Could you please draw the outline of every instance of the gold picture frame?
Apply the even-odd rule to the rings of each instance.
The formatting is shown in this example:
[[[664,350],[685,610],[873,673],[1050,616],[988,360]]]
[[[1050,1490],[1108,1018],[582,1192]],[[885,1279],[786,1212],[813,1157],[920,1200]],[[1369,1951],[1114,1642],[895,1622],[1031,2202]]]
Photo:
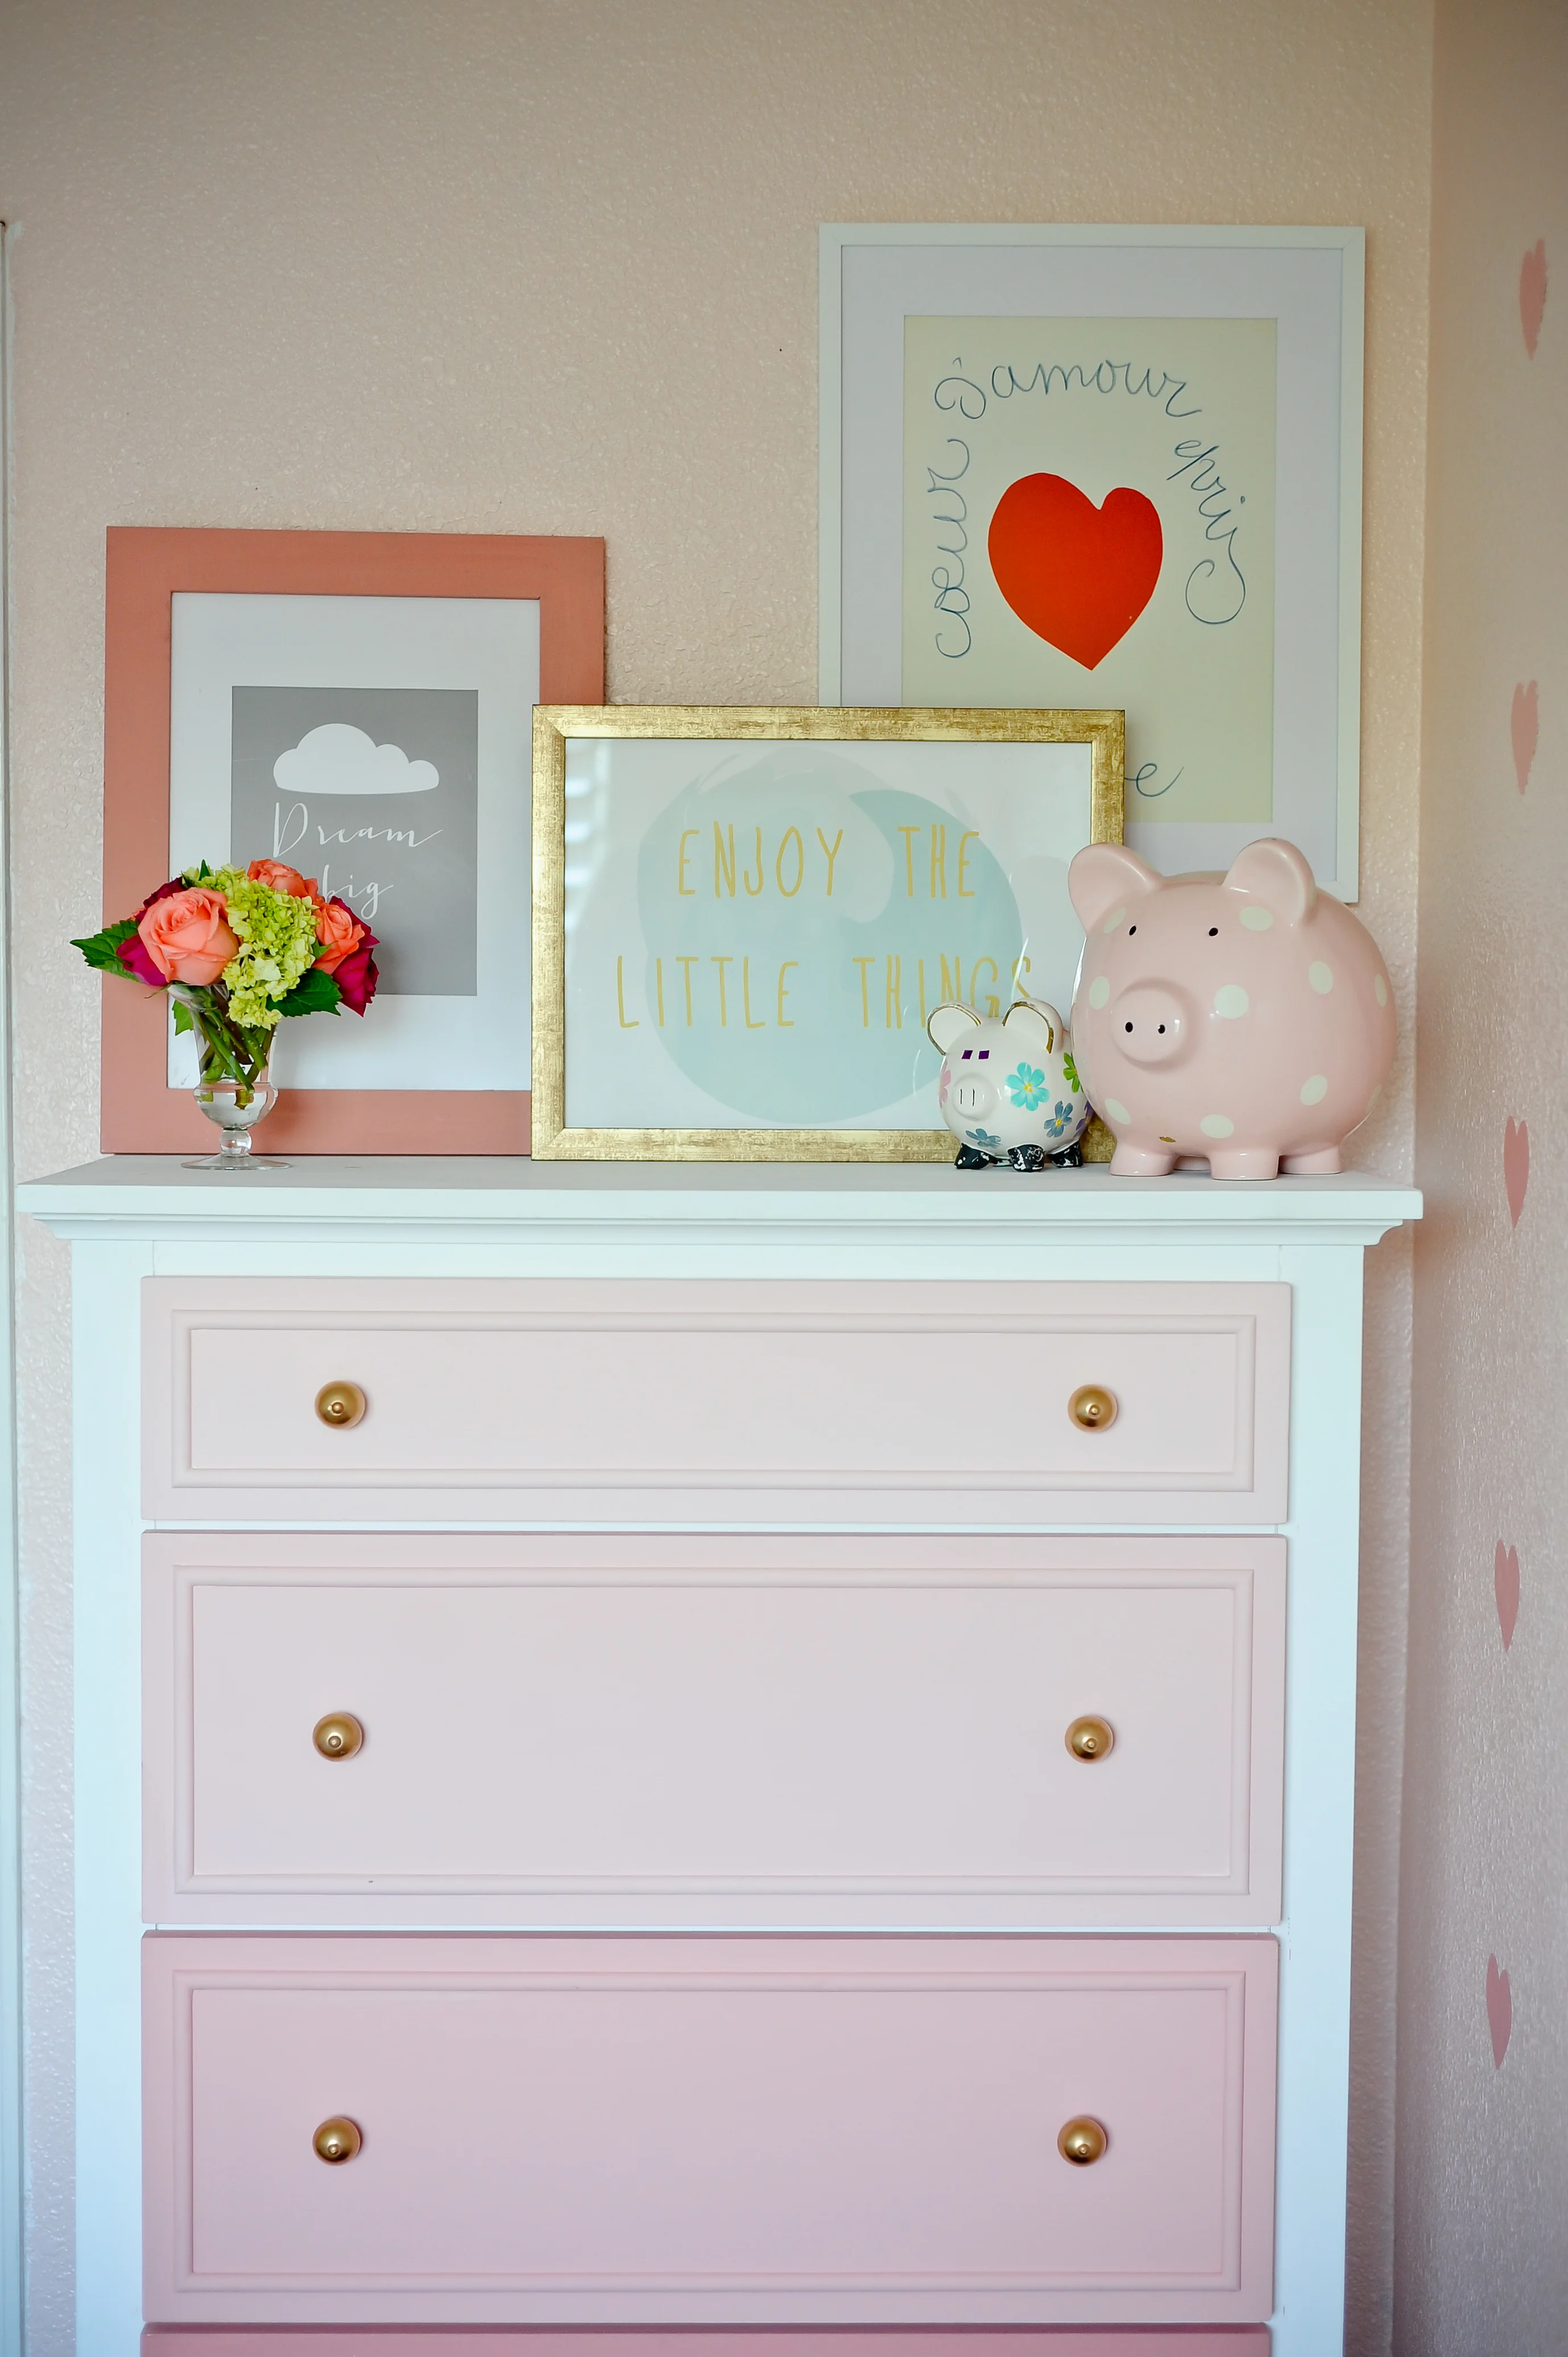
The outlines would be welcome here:
[[[992,761],[982,783],[975,764],[965,765],[963,800],[993,791],[1000,829],[1010,823],[1015,840],[1033,812],[1054,827],[1059,845],[1122,840],[1125,725],[1121,711],[824,707],[625,706],[540,706],[535,711],[533,741],[532,1152],[536,1158],[576,1160],[655,1160],[939,1162],[952,1158],[954,1141],[945,1126],[856,1127],[758,1118],[754,1126],[595,1119],[568,1124],[568,1005],[569,944],[576,934],[579,957],[589,956],[584,916],[597,907],[591,896],[595,877],[606,876],[600,904],[631,908],[632,862],[647,863],[654,836],[683,795],[744,790],[748,773],[743,766],[725,780],[723,760],[741,761],[751,746],[840,745],[865,748],[1081,748],[1090,756],[1086,778],[1080,764]],[[673,956],[667,994],[663,956],[636,943],[640,913],[624,919],[634,956],[615,956],[615,981],[594,989],[616,1013],[596,1014],[592,1062],[578,1062],[593,1092],[614,1093],[614,1072],[645,1051],[656,1029],[666,1033],[666,1056],[650,1068],[654,1076],[669,1075],[671,1096],[704,1094],[701,1084],[675,1068],[668,1037],[677,1037],[690,1055],[693,1023],[693,966],[716,965],[718,1018],[727,1028],[737,986],[725,968],[739,967],[745,990],[743,1019],[733,1026],[736,1036],[769,1028],[771,1000],[754,1017],[749,953]],[[746,917],[749,895],[768,903],[757,922],[797,921],[797,911],[772,911],[775,892],[793,901],[800,892],[803,866],[802,828],[786,827],[774,862],[774,887],[768,887],[761,827],[757,832],[756,885],[736,850],[733,819],[729,822],[726,860],[723,822],[714,817],[713,896],[721,904],[727,884],[731,921]],[[898,956],[888,953],[883,1028],[908,1034],[892,1044],[900,1054],[922,1035],[929,989],[924,958],[919,963],[918,1007]],[[897,782],[902,768],[917,781],[957,774],[955,765],[929,756],[900,764],[883,751],[873,755],[879,774],[862,780],[872,794],[915,794],[915,787]],[[953,901],[977,897],[963,880],[966,872],[1008,877],[978,826],[966,826],[951,856],[956,880]],[[698,899],[706,852],[687,853],[687,840],[706,831],[689,826],[680,830],[674,889],[681,899]],[[947,919],[950,855],[946,825],[930,825],[929,899],[937,899],[939,846],[943,920]],[[640,765],[620,761],[621,785],[612,785],[613,756],[580,751],[572,779],[572,749],[633,743],[654,748]],[[901,834],[911,902],[917,898],[914,839],[925,827],[909,823],[889,830],[875,821],[886,848]],[[989,968],[997,992],[1017,988],[1029,957],[1015,954],[1005,985],[995,957],[988,954],[972,963],[971,988],[983,965]],[[775,1028],[795,1029],[785,974],[802,962],[789,957],[779,968]],[[628,809],[638,796],[653,818],[635,841],[611,802],[618,792]],[[856,957],[864,1030],[871,1032],[873,991],[865,971],[879,960],[871,954]],[[713,745],[719,770],[702,777],[678,750],[695,742]],[[824,829],[816,829],[830,898],[844,828],[831,847]],[[940,958],[940,984],[958,975],[961,985],[940,996],[962,996],[962,952],[956,950],[952,969]],[[640,1070],[625,1092],[630,1099],[657,1091],[661,1082]],[[1030,845],[1030,858],[1061,865],[1068,853]],[[1062,805],[1046,810],[1026,799],[1048,785]],[[591,802],[590,813],[569,819],[568,804],[575,798]],[[917,796],[908,803],[950,814],[950,805]],[[657,1024],[649,990],[650,963],[657,974]],[[799,1060],[789,1067],[797,1095],[804,1085]],[[933,1004],[940,985],[934,950],[929,991]],[[875,844],[857,818],[855,841]],[[789,836],[795,837],[794,866],[787,866]],[[843,902],[830,920],[843,930]],[[882,1103],[914,1105],[913,1088],[904,1098]],[[726,1037],[718,1045],[733,1057],[736,1043]],[[1020,919],[1009,885],[1005,904]],[[673,972],[683,968],[683,1001]],[[641,1029],[646,1038],[633,1044],[626,1035]]]

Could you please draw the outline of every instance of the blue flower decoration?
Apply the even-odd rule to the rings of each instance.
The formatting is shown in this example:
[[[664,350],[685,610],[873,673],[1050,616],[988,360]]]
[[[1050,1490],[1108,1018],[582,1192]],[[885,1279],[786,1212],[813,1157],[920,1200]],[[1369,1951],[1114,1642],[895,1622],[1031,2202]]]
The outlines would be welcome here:
[[[1047,1135],[1058,1137],[1064,1135],[1075,1117],[1074,1103],[1057,1101],[1053,1116],[1047,1115],[1045,1122],[1045,1128]]]
[[[1007,1076],[1005,1084],[1014,1104],[1032,1111],[1046,1093],[1046,1081],[1044,1072],[1021,1062],[1016,1071]]]
[[[983,1128],[967,1130],[964,1134],[969,1143],[981,1149],[998,1149],[1001,1145],[1000,1137],[986,1131]]]

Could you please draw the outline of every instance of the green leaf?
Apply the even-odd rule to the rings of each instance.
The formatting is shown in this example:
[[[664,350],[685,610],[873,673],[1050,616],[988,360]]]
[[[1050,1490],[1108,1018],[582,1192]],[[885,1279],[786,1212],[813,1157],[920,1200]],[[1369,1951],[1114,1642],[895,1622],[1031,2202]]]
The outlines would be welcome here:
[[[173,1020],[176,1035],[189,1033],[196,1028],[189,1006],[182,1000],[176,998],[173,1003]]]
[[[96,970],[131,979],[137,979],[117,955],[118,945],[136,934],[137,927],[134,920],[125,920],[106,927],[93,936],[73,940],[71,944],[80,950],[90,966]]]
[[[277,1005],[280,1015],[291,1017],[318,1012],[338,1011],[341,995],[336,978],[313,966]]]

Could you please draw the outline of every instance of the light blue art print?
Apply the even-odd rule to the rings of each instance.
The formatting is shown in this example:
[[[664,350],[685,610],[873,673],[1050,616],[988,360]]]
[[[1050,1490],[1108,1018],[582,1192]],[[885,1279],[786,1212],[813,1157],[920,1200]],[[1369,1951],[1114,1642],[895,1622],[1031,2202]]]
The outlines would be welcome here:
[[[993,855],[935,802],[866,783],[854,763],[816,748],[809,780],[783,775],[778,756],[765,756],[735,776],[693,785],[649,829],[639,861],[639,903],[647,945],[642,990],[658,1020],[660,1043],[680,1069],[718,1103],[768,1124],[802,1126],[859,1120],[935,1081],[940,1060],[924,1034],[930,1006],[974,985],[998,990],[1025,947],[1016,902]],[[736,956],[733,902],[737,890],[748,898],[744,950]],[[668,878],[683,867],[687,888],[671,904]]]
[[[955,996],[1002,1012],[1019,990],[1068,999],[1081,938],[1066,895],[1067,863],[1087,837],[1091,753],[1086,745],[575,739],[566,747],[566,1124],[571,1127],[935,1129],[938,1057],[924,1030],[931,1008]]]

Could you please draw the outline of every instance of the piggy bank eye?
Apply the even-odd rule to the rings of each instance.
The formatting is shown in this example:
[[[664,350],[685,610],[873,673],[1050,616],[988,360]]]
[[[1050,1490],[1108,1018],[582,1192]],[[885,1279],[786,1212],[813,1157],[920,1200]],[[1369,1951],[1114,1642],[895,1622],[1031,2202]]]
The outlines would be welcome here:
[[[1216,927],[1212,927],[1208,930],[1209,937],[1216,937],[1219,929]]]
[[[1136,923],[1129,928],[1129,938],[1133,937],[1136,933],[1137,928]]]
[[[962,1052],[961,1060],[970,1060],[973,1050],[969,1049],[965,1049]]]
[[[987,1060],[989,1057],[989,1050],[982,1050],[978,1051],[978,1060]]]

